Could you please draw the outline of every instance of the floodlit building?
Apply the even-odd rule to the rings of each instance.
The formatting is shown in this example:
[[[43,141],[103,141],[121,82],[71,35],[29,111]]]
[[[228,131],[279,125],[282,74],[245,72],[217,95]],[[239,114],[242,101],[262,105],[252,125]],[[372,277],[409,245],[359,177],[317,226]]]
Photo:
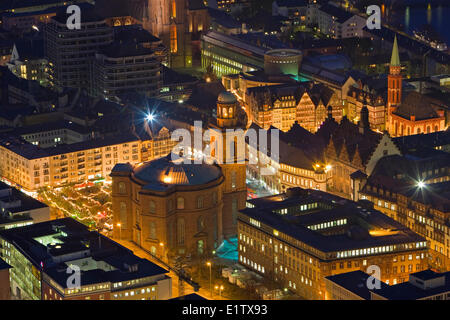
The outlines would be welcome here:
[[[13,229],[0,231],[1,256],[10,266],[11,292],[17,299],[28,300],[164,300],[172,297],[172,279],[167,275],[168,271],[147,260],[137,257],[129,250],[108,238],[94,231],[90,231],[86,226],[70,218],[65,218]],[[75,279],[78,271],[79,278]]]
[[[356,196],[359,199],[366,199],[374,203],[374,207],[427,239],[430,250],[429,263],[434,269],[444,271],[450,270],[450,229],[448,223],[450,215],[450,205],[449,196],[450,184],[449,155],[441,151],[437,151],[430,148],[422,152],[409,153],[404,156],[396,155],[387,157],[380,160],[369,177],[354,178],[352,183],[359,186]]]
[[[239,262],[249,269],[275,281],[284,287],[306,298],[313,299],[327,299],[324,277],[351,271],[360,270],[366,271],[370,266],[379,266],[382,281],[391,284],[407,281],[409,273],[426,269],[428,256],[428,249],[426,240],[406,227],[373,208],[369,202],[354,202],[317,190],[294,188],[284,193],[247,201],[247,209],[240,211],[238,218],[238,242]]]
[[[238,104],[234,95],[228,92],[222,92],[217,99],[217,117],[209,123],[210,140],[205,143],[210,145],[211,154],[205,155],[209,161],[198,163],[184,163],[199,154],[190,148],[183,148],[162,158],[133,166],[125,163],[117,164],[112,171],[113,193],[114,237],[132,240],[142,247],[159,256],[194,254],[200,256],[210,252],[219,246],[224,237],[236,235],[237,216],[240,209],[244,208],[247,194],[246,183],[245,149],[240,146],[245,146],[244,135],[245,124],[238,116]],[[226,136],[229,129],[235,129],[231,143]],[[181,152],[188,159],[181,158],[177,151]]]
[[[45,38],[46,54],[49,64],[49,81],[50,85],[60,88],[66,87],[73,88],[83,88],[91,91],[91,78],[93,62],[97,51],[101,48],[110,44],[113,40],[113,29],[106,23],[105,19],[97,15],[91,6],[86,6],[81,17],[81,29],[71,30],[67,28],[67,20],[69,16],[65,13],[65,9],[52,18],[45,28]]]
[[[115,164],[125,162],[135,164],[167,155],[172,149],[176,142],[171,140],[170,133],[166,127],[160,127],[138,135],[132,132],[126,132],[111,137],[99,138],[68,144],[63,144],[48,148],[41,148],[19,137],[8,135],[3,136],[0,140],[0,172],[3,178],[11,184],[28,191],[36,191],[43,186],[60,186],[70,183],[77,183],[92,179],[103,179],[108,178],[111,171]]]

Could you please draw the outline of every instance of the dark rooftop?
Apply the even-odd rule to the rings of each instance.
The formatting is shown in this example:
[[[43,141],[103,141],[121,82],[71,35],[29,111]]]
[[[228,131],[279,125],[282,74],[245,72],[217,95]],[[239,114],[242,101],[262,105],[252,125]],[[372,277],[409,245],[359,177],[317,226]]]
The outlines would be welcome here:
[[[94,231],[90,231],[87,227],[71,218],[64,218],[8,230],[0,231],[0,237],[12,244],[37,268],[47,274],[65,289],[67,285],[67,275],[66,270],[69,264],[77,264],[81,260],[90,260],[103,261],[108,267],[99,267],[95,262],[94,267],[86,269],[81,268],[81,285],[86,285],[96,283],[125,281],[135,279],[167,274],[168,271],[149,261],[135,256],[133,252],[110,239]],[[56,261],[56,258],[66,254],[70,254],[70,258],[60,258]],[[130,269],[129,266],[137,266],[137,269]]]
[[[345,289],[366,300],[371,300],[371,290],[368,289],[367,284],[367,279],[371,276],[363,271],[358,270],[355,271],[329,276],[324,279],[326,279]],[[388,286],[388,285],[380,281],[382,289]]]
[[[401,245],[407,243],[422,242],[426,240],[399,223],[362,202],[358,203],[317,190],[294,188],[280,194],[247,201],[255,206],[251,208],[246,208],[240,211],[244,215],[254,219],[323,252],[334,252],[342,250],[348,250],[390,245]],[[330,235],[314,230],[308,227],[322,222],[347,219],[347,223],[342,231]],[[305,211],[299,207],[316,202],[318,208]],[[286,208],[289,212],[285,214],[277,213]],[[365,230],[366,236],[362,237],[360,230]]]
[[[430,270],[427,270],[416,273],[410,274],[410,281],[390,286],[386,286],[380,290],[373,290],[373,293],[377,294],[390,300],[416,300],[448,292],[450,292],[450,272],[447,272],[439,274],[434,272]],[[423,289],[418,286],[411,283],[411,277],[417,277],[425,281],[435,278],[442,277],[446,277],[443,285],[426,289]]]

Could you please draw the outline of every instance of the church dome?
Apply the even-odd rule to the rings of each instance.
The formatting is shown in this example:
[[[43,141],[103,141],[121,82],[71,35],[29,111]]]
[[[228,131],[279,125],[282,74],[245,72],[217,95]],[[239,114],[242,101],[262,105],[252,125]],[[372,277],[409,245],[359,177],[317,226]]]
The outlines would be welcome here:
[[[221,104],[232,104],[237,103],[237,100],[235,96],[230,92],[226,91],[221,93],[220,93],[218,97],[218,101],[217,102]]]
[[[183,163],[182,159],[172,160],[171,153],[168,156],[147,162],[134,168],[134,178],[144,184],[144,189],[163,191],[175,185],[194,186],[203,185],[216,180],[222,177],[222,172],[220,167],[204,163],[200,164],[187,164]]]

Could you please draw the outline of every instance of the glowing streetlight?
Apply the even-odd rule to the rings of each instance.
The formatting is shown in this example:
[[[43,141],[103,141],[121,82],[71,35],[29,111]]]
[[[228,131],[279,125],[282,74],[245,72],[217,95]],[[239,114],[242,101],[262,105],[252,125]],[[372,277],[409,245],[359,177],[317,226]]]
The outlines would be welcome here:
[[[206,264],[209,268],[210,274],[210,292],[211,298],[213,297],[212,284],[212,264],[209,260]]]
[[[223,291],[224,287],[223,285],[218,286],[220,285],[216,285],[215,288],[217,290],[219,290],[219,297],[221,297],[222,289]]]
[[[424,188],[426,184],[422,181],[419,181],[417,185],[420,189]]]
[[[155,117],[153,114],[148,114],[146,118],[147,120],[151,122],[152,121],[156,118]]]
[[[117,225],[119,228],[119,238],[121,241],[121,225],[122,227],[121,223],[117,223]]]

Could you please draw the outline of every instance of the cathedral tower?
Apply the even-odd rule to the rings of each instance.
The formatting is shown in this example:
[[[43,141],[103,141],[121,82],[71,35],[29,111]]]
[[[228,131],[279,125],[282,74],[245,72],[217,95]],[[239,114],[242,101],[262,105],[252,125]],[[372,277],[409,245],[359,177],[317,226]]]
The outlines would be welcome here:
[[[148,0],[147,8],[148,12],[147,17],[147,21],[144,21],[144,27],[150,32],[161,39],[168,50],[170,67],[175,68],[184,68],[192,66],[191,38],[188,26],[188,0]]]

